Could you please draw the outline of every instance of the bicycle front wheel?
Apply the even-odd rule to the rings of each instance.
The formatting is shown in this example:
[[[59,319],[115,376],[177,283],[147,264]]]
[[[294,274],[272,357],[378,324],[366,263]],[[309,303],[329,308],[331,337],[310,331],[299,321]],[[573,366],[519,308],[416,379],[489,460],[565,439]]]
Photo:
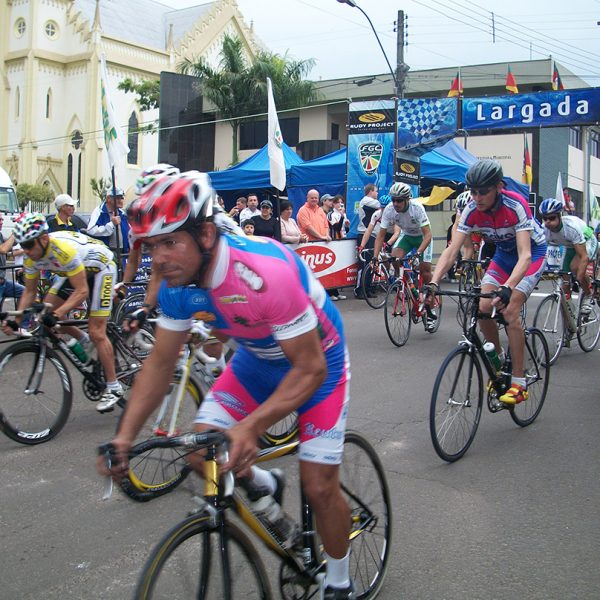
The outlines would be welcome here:
[[[371,308],[378,309],[384,305],[386,300],[386,294],[389,283],[389,273],[387,268],[383,264],[379,264],[377,269],[373,270],[373,265],[370,263],[365,266],[362,274],[361,289],[363,296],[367,303]]]
[[[130,457],[128,474],[120,482],[121,489],[128,497],[139,502],[145,502],[170,492],[180,485],[186,478],[191,470],[185,459],[186,451],[180,448],[155,448]],[[176,406],[176,396],[181,382],[175,379],[161,406],[150,418],[138,436],[138,441],[158,436],[168,438],[172,423],[176,424],[172,435],[178,435],[192,430],[195,414],[203,399],[199,386],[191,377],[187,381],[183,398],[180,407]]]
[[[437,375],[432,393],[430,409],[430,432],[435,452],[445,461],[454,462],[463,456],[473,441],[480,421],[483,399],[483,377],[480,363],[470,349],[464,346],[458,346],[445,359]]]
[[[595,290],[595,285],[592,289],[591,302],[591,311],[587,314],[583,314],[581,310],[584,297],[583,294],[580,294],[578,315],[577,324],[577,336],[578,342],[582,350],[586,352],[591,352],[597,345],[600,335],[600,305]]]
[[[386,330],[389,338],[393,344],[399,347],[405,345],[409,337],[411,325],[412,298],[410,292],[406,288],[402,280],[397,280],[388,288],[385,300],[384,318]]]
[[[547,341],[550,354],[550,364],[554,364],[558,358],[564,344],[565,328],[564,317],[560,305],[560,300],[557,295],[553,294],[546,297],[539,305],[536,311],[533,322],[533,326],[541,331],[545,337]]]
[[[294,411],[289,415],[276,423],[268,429],[260,439],[261,445],[266,448],[275,446],[287,443],[294,439],[298,434],[299,429],[298,414]]]
[[[143,570],[134,595],[135,600],[143,600],[171,598],[181,600],[201,599],[206,600],[221,600],[225,598],[251,600],[271,600],[272,594],[267,575],[257,552],[246,535],[238,526],[232,523],[225,523],[222,536],[217,528],[210,525],[212,519],[204,515],[192,515],[172,529],[152,552]],[[226,586],[230,586],[228,596]]]
[[[2,389],[2,397],[0,401],[0,429],[12,440],[27,445],[35,445],[49,441],[59,433],[67,421],[72,407],[72,388],[70,376],[64,364],[56,352],[50,348],[46,348],[46,355],[41,376],[36,371],[41,348],[38,344],[27,342],[17,342],[0,354],[0,385]]]
[[[525,331],[525,375],[528,399],[516,405],[510,409],[510,414],[514,422],[522,427],[529,425],[536,419],[540,412],[544,403],[549,382],[550,360],[550,355],[546,338],[538,329],[531,328]]]
[[[345,436],[343,460],[340,469],[340,480],[342,491],[350,507],[352,527],[350,535],[350,576],[354,583],[357,599],[375,598],[383,583],[388,564],[391,547],[392,525],[391,506],[388,487],[384,470],[378,455],[366,439],[356,432],[348,431]]]

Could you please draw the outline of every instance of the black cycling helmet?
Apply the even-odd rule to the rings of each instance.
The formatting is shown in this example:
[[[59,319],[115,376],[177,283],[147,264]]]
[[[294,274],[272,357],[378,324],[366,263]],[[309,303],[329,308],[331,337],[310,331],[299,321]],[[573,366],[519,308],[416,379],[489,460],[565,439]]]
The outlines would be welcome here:
[[[466,182],[469,188],[481,188],[495,185],[503,180],[503,173],[502,166],[497,161],[489,159],[483,159],[472,165],[468,170],[465,177]]]

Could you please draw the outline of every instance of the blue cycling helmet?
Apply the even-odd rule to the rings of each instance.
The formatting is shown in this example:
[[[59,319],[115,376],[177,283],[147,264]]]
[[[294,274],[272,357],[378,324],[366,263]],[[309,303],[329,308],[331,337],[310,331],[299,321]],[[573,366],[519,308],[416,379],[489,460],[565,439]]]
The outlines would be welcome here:
[[[553,214],[560,214],[564,209],[564,201],[552,198],[545,198],[541,203],[539,207],[539,211],[542,216]]]
[[[389,194],[385,194],[381,196],[380,195],[378,199],[380,203],[381,207],[384,207],[390,203],[391,199],[390,195]]]

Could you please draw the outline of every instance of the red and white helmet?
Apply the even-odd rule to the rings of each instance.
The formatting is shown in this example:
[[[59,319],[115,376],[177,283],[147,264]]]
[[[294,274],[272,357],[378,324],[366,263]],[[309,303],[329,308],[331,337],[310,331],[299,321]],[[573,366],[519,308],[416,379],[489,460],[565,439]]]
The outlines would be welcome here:
[[[130,204],[127,209],[127,217],[134,235],[138,238],[146,238],[190,228],[204,221],[212,220],[214,212],[215,192],[211,185],[208,175],[197,171],[189,171],[184,173],[168,176],[164,176],[157,180],[137,199]]]
[[[140,195],[147,191],[156,180],[164,176],[173,176],[179,174],[180,172],[178,168],[166,163],[161,163],[147,168],[142,171],[136,181],[136,193]]]

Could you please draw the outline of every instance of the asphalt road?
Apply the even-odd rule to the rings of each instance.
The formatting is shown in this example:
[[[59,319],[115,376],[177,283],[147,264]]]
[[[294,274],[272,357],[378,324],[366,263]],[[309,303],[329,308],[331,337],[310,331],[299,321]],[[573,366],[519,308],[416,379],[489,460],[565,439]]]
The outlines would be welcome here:
[[[443,359],[460,338],[453,307],[447,304],[440,331],[432,336],[416,326],[406,347],[394,348],[386,337],[382,312],[369,309],[364,302],[350,299],[337,303],[344,316],[352,362],[352,404],[348,425],[363,432],[377,448],[386,469],[393,503],[394,526],[392,559],[381,599],[594,599],[600,597],[599,460],[597,433],[600,429],[598,380],[599,352],[585,354],[577,347],[564,351],[552,372],[549,393],[541,415],[531,427],[521,429],[505,414],[484,412],[475,441],[463,459],[448,466],[433,452],[428,429],[429,402],[435,376]],[[3,535],[0,569],[0,599],[129,599],[146,556],[155,542],[190,510],[190,485],[168,496],[145,505],[135,504],[116,492],[109,501],[101,501],[103,483],[94,470],[95,446],[111,436],[118,414],[98,415],[90,402],[78,395],[68,425],[54,441],[37,447],[25,447],[0,436],[0,466],[4,481],[1,490],[0,524]]]

